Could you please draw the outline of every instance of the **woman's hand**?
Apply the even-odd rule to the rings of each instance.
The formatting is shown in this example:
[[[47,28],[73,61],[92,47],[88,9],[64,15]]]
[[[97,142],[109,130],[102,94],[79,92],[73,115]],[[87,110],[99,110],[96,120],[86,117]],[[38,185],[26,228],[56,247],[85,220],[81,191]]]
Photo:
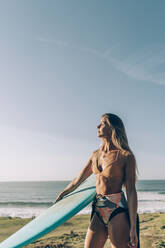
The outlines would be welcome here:
[[[61,192],[58,196],[54,202],[54,205],[56,203],[63,198],[64,194],[63,196],[63,192]]]
[[[128,244],[129,247],[132,248],[136,248],[138,244],[138,239],[137,234],[135,229],[131,229],[130,232],[130,242]]]
[[[66,195],[70,193],[76,189],[80,184],[92,174],[92,159],[94,155],[92,154],[89,160],[86,165],[82,170],[77,178],[73,179],[73,181],[59,194],[54,203],[54,204],[60,200]]]

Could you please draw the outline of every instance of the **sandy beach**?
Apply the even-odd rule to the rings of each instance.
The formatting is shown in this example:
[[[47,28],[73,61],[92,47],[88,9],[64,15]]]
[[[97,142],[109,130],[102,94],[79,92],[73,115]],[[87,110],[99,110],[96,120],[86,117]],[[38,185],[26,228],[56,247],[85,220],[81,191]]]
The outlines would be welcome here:
[[[71,219],[55,230],[38,240],[27,246],[27,248],[62,248],[60,247],[69,248],[83,248],[84,241],[86,232],[89,222],[90,216],[88,215],[76,215]],[[151,214],[140,214],[140,229],[141,247],[144,248],[152,247],[155,248],[160,248],[165,247],[165,213],[155,213]],[[26,219],[6,217],[0,217],[0,241],[4,240],[13,233],[22,227],[32,219]],[[109,239],[105,244],[104,248],[110,247]]]

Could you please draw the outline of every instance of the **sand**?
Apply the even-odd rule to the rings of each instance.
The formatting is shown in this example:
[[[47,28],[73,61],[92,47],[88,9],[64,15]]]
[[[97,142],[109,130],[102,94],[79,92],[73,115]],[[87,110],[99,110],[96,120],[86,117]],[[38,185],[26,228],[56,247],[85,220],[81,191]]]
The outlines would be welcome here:
[[[90,215],[77,215],[58,228],[40,239],[25,247],[28,248],[63,248],[61,247],[68,248],[83,248],[86,231],[89,223]],[[140,214],[140,228],[141,248],[160,248],[165,247],[165,213],[155,213],[153,214]],[[0,241],[4,240],[13,233],[22,227],[32,219],[11,218],[5,217],[0,217]],[[104,247],[107,248],[111,247],[108,239]]]

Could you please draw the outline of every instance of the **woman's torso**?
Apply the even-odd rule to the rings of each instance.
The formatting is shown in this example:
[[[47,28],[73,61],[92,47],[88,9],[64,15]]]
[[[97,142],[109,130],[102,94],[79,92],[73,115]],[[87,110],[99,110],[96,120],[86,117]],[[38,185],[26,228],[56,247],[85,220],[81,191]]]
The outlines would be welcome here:
[[[125,168],[127,157],[130,153],[126,151],[114,150],[112,150],[106,153],[100,150],[100,149],[95,152],[94,151],[94,156],[92,162],[92,170],[95,175],[96,173],[96,188],[97,194],[101,194],[103,195],[108,194],[112,194],[121,192],[123,183],[124,183],[125,179]]]

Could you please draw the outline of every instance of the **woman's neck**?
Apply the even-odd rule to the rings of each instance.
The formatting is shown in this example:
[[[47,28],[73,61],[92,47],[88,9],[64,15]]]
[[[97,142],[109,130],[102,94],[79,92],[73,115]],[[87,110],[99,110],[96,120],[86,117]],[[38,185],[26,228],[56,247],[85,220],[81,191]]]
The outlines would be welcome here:
[[[109,152],[110,151],[116,149],[116,148],[113,144],[111,139],[103,138],[102,137],[102,141],[101,150],[105,152]]]

